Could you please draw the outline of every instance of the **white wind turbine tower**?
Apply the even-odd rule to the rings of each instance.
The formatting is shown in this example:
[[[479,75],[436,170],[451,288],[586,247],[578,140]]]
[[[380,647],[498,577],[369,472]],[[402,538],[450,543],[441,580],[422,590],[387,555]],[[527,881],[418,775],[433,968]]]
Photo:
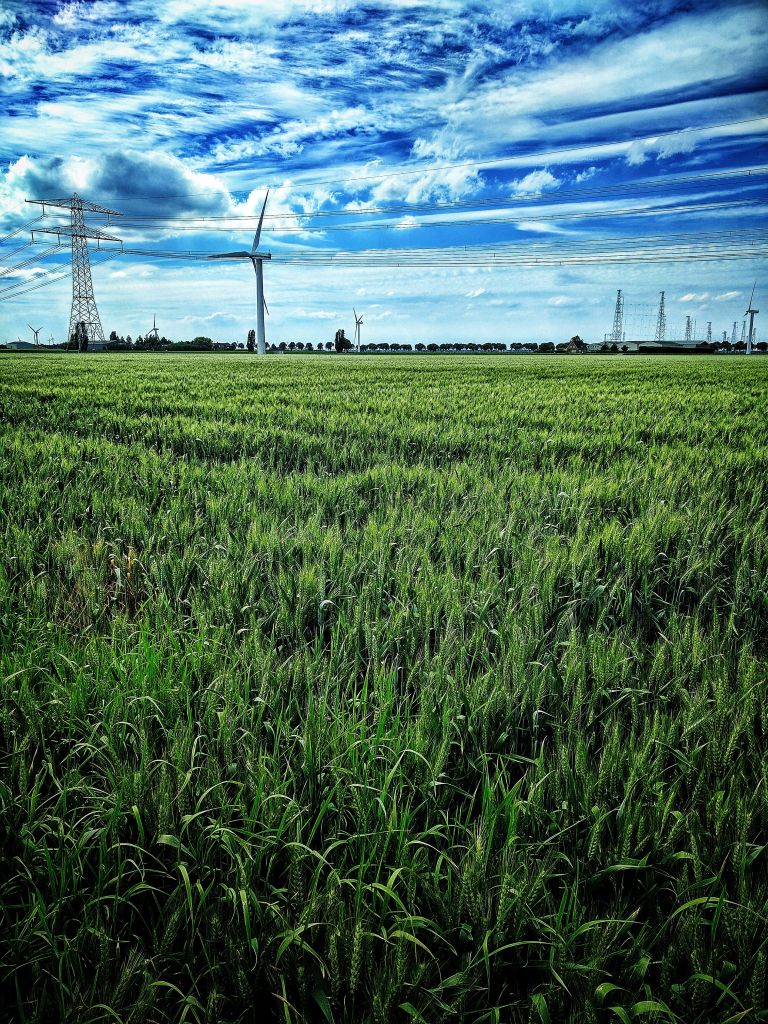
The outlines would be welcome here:
[[[27,325],[32,332],[34,337],[34,344],[37,349],[39,346],[39,334],[43,327],[35,329],[29,324]]]
[[[746,354],[751,354],[754,334],[753,327],[754,319],[755,315],[759,313],[759,310],[752,308],[752,304],[756,283],[755,281],[750,299],[749,305],[744,314],[749,316],[749,330],[748,332]]]
[[[360,351],[361,327],[363,320],[363,316],[358,317],[353,306],[353,311],[355,318],[355,347],[358,352]]]
[[[145,334],[145,339],[149,339],[150,337],[154,337],[155,341],[158,342],[160,337],[158,328],[156,326],[156,314],[153,314],[153,327]]]
[[[264,297],[263,276],[263,261],[271,259],[271,253],[258,251],[259,242],[269,191],[267,190],[252,247],[250,252],[242,251],[211,255],[210,259],[250,259],[253,265],[256,277],[257,291],[257,350],[262,356],[265,352],[265,331],[264,312],[268,310]]]

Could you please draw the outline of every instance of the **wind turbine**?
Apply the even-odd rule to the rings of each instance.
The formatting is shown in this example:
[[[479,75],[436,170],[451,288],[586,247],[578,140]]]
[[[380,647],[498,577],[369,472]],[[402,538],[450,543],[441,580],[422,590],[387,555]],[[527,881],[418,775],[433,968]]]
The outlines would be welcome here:
[[[355,346],[358,353],[360,350],[361,326],[363,322],[363,316],[358,317],[353,306],[353,310],[355,318]]]
[[[154,335],[155,340],[159,342],[159,332],[156,326],[156,315],[153,314],[153,328],[148,331],[145,336],[145,339],[149,339],[150,337]]]
[[[34,336],[34,343],[36,348],[40,347],[39,346],[39,334],[43,327],[35,329],[30,325],[28,324],[29,329],[31,330]]]
[[[747,346],[746,350],[747,354],[752,354],[753,332],[753,328],[754,316],[759,313],[759,310],[752,308],[752,304],[756,283],[755,281],[750,299],[749,305],[744,314],[750,317],[749,324],[749,330],[747,340]]]
[[[257,352],[262,356],[265,352],[265,332],[264,311],[269,312],[264,298],[263,275],[263,261],[271,259],[271,253],[260,251],[258,247],[269,191],[267,190],[257,229],[250,252],[241,251],[210,255],[210,259],[250,259],[253,265],[256,277],[257,293]]]

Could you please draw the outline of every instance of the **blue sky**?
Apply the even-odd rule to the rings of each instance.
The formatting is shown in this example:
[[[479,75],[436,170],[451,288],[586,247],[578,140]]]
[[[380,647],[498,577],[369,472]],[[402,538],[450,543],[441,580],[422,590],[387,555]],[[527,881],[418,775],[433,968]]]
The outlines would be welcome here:
[[[768,20],[763,3],[629,3],[563,0],[541,3],[452,0],[328,0],[19,2],[4,0],[0,19],[0,236],[35,216],[23,198],[82,195],[126,214],[116,230],[131,248],[214,252],[249,246],[264,190],[272,187],[262,243],[276,256],[266,271],[269,340],[330,340],[338,326],[353,333],[353,305],[364,315],[363,340],[567,340],[574,332],[594,341],[610,330],[616,289],[625,290],[629,335],[643,332],[662,288],[667,294],[668,336],[680,336],[686,314],[719,334],[741,319],[755,277],[759,301],[766,267],[760,260],[492,267],[448,266],[393,267],[280,264],[281,255],[351,250],[512,245],[516,254],[593,251],[600,239],[658,238],[765,227],[767,175],[737,173],[762,164],[768,128]],[[209,263],[124,255],[93,266],[94,287],[105,329],[138,335],[156,320],[162,332],[177,339],[205,333],[219,340],[243,340],[254,319],[254,277],[249,264]],[[42,337],[63,337],[68,323],[71,283],[66,278],[16,298],[0,298],[0,340],[28,336],[27,323],[44,324]],[[22,232],[0,246],[0,290],[67,265],[66,253],[42,258],[43,244],[10,255],[30,237]]]

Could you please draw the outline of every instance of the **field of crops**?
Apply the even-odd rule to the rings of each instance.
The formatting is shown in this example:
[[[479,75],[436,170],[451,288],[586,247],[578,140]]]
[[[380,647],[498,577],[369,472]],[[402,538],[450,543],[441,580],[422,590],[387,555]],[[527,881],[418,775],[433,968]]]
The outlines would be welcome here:
[[[700,1022],[768,1021],[768,359],[414,358],[6,355],[0,366],[0,1019],[25,1022],[448,1022]]]

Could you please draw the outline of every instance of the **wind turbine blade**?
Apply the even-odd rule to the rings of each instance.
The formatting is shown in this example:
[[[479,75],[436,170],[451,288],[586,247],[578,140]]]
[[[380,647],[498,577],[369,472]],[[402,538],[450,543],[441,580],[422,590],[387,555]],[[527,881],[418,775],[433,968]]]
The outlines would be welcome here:
[[[269,193],[269,189],[268,188],[265,198],[258,224],[257,230],[255,234],[251,252],[255,254],[258,250],[259,241],[266,207]]]
[[[752,303],[754,295],[756,284],[756,280],[753,285],[753,287],[750,299],[748,308],[746,312],[747,314],[752,308]]]
[[[353,311],[356,322],[358,320],[355,308],[353,306]]]
[[[234,252],[214,254],[209,255],[207,258],[214,259],[239,258],[250,258],[250,253],[242,251],[240,252]]]
[[[264,308],[268,316],[269,315],[270,315],[267,303],[266,304],[266,300],[263,296],[263,302]]]

